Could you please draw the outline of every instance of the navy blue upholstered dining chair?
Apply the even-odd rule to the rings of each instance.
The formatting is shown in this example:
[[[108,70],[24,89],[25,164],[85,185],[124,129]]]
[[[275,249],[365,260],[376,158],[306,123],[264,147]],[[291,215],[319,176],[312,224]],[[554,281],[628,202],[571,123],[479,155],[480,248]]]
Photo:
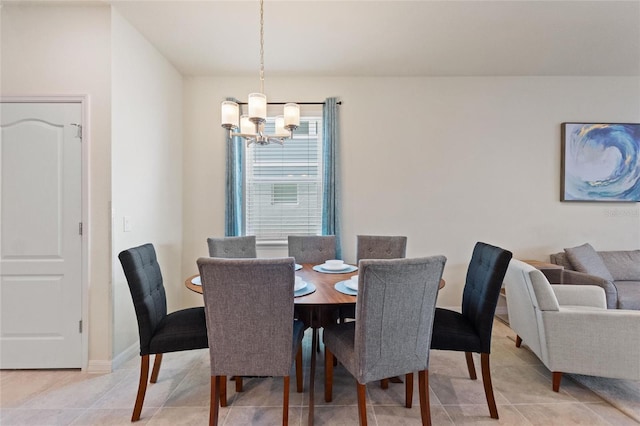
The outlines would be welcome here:
[[[155,250],[151,243],[121,251],[119,257],[132,297],[138,324],[140,345],[141,367],[137,395],[131,420],[133,422],[139,420],[145,398],[149,369],[149,355],[155,354],[153,369],[150,382],[156,383],[164,353],[207,348],[208,342],[204,308],[200,307],[189,308],[167,313],[167,301],[160,267],[158,263]],[[223,395],[224,405],[226,405],[226,391]]]
[[[475,245],[467,273],[463,296],[461,313],[437,307],[435,314],[431,344],[431,349],[460,351],[465,353],[469,374],[472,381],[477,379],[472,353],[479,353],[481,357],[481,368],[485,394],[491,418],[499,419],[492,386],[490,368],[490,359],[491,337],[493,322],[500,291],[510,261],[512,257],[512,253],[501,248],[484,243],[479,242]]]

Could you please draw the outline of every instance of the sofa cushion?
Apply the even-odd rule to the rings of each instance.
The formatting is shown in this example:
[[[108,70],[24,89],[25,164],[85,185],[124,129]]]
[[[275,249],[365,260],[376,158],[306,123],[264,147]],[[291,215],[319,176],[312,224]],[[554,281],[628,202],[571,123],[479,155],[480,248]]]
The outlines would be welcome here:
[[[574,269],[578,271],[603,278],[610,281],[615,280],[603,261],[601,257],[590,244],[586,243],[583,245],[571,248],[565,248],[564,250]]]
[[[566,269],[570,270],[574,270],[573,266],[569,261],[566,255],[567,254],[563,252],[559,252],[550,255],[550,262],[554,264],[562,266]]]
[[[632,250],[628,251],[601,251],[599,253],[604,263],[611,274],[616,281],[640,281],[640,250]]]
[[[616,286],[618,294],[618,309],[640,310],[640,281],[617,281],[613,284]]]

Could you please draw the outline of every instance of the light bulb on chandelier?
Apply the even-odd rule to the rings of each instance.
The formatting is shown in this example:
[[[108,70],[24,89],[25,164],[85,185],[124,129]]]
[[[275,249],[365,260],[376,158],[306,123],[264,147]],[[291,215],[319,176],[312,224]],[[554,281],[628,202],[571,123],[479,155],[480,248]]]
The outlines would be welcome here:
[[[248,146],[252,144],[265,145],[272,143],[283,144],[285,139],[293,137],[293,132],[300,124],[300,108],[296,103],[285,103],[283,110],[283,115],[276,116],[275,123],[275,134],[271,135],[265,133],[264,128],[267,117],[267,100],[264,94],[264,21],[263,0],[260,0],[260,75],[261,93],[251,93],[248,97],[248,114],[240,115],[240,107],[238,103],[231,101],[223,101],[221,107],[221,126],[229,131],[230,136],[239,136],[246,140]],[[233,131],[240,129],[239,133]]]

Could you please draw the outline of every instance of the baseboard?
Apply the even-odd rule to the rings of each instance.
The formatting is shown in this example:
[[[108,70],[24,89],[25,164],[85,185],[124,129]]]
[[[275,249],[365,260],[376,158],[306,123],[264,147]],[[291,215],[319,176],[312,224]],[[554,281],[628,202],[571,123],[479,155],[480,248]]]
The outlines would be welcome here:
[[[106,360],[89,360],[86,372],[96,374],[110,373],[121,366],[130,359],[139,354],[139,343],[136,342],[114,357],[112,361]]]
[[[89,360],[88,365],[86,371],[88,373],[96,374],[100,374],[111,373],[112,369],[111,370],[112,362],[108,360]]]

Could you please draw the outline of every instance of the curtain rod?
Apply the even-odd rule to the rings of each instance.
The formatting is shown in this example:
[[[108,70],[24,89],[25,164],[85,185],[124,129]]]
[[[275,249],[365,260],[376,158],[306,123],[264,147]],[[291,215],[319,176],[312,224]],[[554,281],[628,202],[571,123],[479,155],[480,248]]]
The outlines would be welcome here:
[[[324,102],[294,102],[300,105],[323,105],[326,103]],[[268,105],[283,105],[289,102],[267,102]],[[249,103],[245,102],[238,102],[239,105],[246,105]],[[339,101],[335,103],[338,105],[342,105],[342,101]]]

